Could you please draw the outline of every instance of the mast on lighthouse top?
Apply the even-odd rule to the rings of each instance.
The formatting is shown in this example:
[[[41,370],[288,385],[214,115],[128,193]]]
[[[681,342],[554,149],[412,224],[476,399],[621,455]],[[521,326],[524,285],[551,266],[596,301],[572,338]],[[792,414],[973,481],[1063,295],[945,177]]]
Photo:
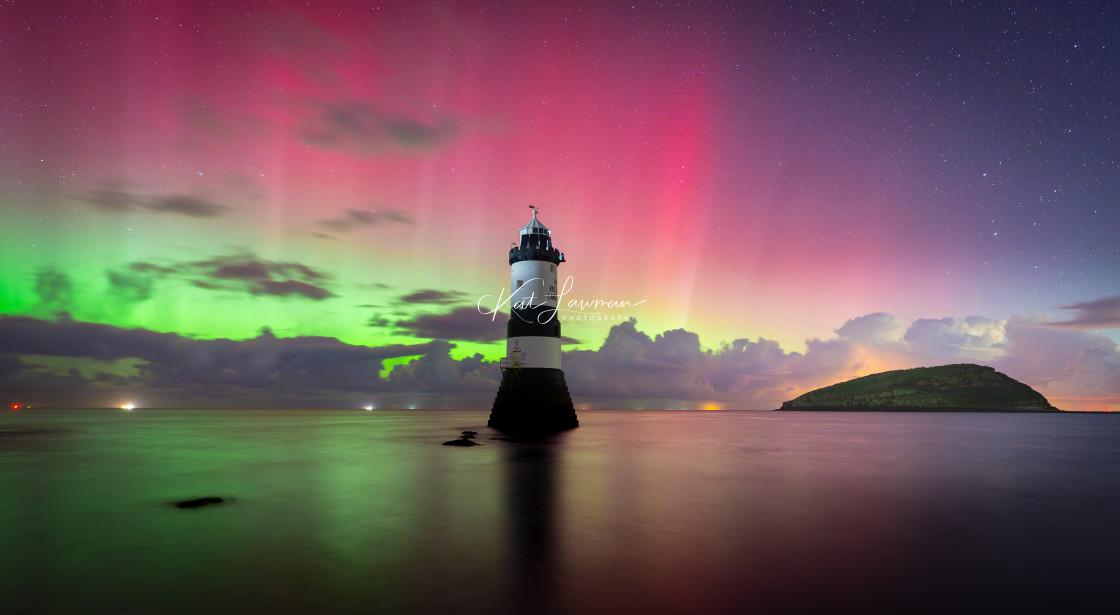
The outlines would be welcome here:
[[[527,234],[550,235],[550,230],[539,221],[537,217],[539,209],[534,205],[530,205],[533,217],[530,222],[520,229],[520,234],[523,236]]]

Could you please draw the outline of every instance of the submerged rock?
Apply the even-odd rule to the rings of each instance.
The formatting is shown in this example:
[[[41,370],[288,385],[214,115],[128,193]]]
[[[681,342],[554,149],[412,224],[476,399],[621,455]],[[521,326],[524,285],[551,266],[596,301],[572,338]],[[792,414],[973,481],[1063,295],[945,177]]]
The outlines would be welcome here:
[[[226,501],[226,498],[216,497],[204,497],[195,499],[181,501],[174,503],[174,506],[178,508],[197,508],[203,506],[222,503]]]
[[[1011,378],[990,367],[972,364],[949,365],[889,371],[858,378],[811,391],[782,404],[781,410],[922,411],[961,411],[1052,412],[1059,411],[1040,394],[1027,385]]]

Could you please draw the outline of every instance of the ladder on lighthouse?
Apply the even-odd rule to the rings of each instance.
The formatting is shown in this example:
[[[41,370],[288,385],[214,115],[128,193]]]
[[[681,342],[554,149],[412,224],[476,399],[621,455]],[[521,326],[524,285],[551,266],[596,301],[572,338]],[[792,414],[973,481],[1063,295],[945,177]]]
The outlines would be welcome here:
[[[499,360],[499,365],[504,377],[510,382],[514,382],[518,381],[524,364],[524,358],[522,352],[515,341],[515,345],[510,354],[510,356],[504,357]]]

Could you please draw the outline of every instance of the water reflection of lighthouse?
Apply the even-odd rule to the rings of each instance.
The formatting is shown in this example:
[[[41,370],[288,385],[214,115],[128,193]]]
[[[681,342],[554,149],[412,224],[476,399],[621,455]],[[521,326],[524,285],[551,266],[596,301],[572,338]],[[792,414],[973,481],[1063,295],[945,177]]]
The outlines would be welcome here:
[[[565,261],[564,254],[552,246],[551,231],[538,220],[536,207],[530,206],[533,211],[533,219],[520,230],[520,241],[509,250],[509,262],[511,266],[511,313],[507,329],[507,356],[501,360],[502,379],[489,420],[489,426],[512,433],[546,433],[578,427],[578,421],[561,366],[561,328],[557,311],[557,267]]]

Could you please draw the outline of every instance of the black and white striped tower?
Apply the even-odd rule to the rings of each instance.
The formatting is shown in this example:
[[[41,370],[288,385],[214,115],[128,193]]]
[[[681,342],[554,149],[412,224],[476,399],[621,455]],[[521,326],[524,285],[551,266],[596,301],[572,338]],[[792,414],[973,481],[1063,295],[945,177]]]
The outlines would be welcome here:
[[[561,326],[558,315],[558,266],[565,261],[564,254],[553,247],[549,229],[537,219],[537,207],[531,206],[533,219],[520,230],[520,241],[509,250],[509,262],[511,266],[511,313],[507,328],[507,354],[501,361],[502,379],[488,423],[493,428],[512,433],[547,433],[578,427],[578,421],[561,366]]]

